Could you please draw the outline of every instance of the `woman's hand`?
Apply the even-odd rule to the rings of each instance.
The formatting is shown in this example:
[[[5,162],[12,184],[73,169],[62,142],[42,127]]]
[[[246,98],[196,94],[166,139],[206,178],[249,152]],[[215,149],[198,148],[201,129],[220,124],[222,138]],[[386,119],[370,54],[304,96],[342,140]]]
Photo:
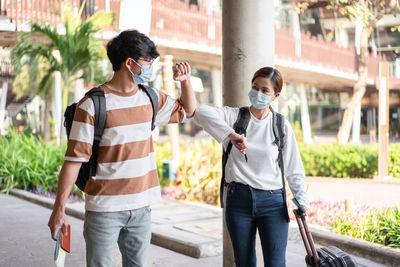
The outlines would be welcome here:
[[[245,137],[234,132],[232,132],[228,137],[231,141],[234,146],[243,154],[244,154],[248,147],[247,146],[247,142],[246,137]]]
[[[307,215],[308,211],[307,207],[303,205],[302,206],[302,207],[304,211],[304,215]]]

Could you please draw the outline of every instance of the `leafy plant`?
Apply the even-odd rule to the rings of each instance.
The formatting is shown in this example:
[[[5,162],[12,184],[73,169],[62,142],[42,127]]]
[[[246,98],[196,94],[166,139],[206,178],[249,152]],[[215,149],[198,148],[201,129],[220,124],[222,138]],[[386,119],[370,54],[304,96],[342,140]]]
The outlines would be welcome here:
[[[47,127],[45,132],[46,142],[49,137],[50,133],[48,128],[49,124],[51,93],[51,88],[54,83],[55,73],[60,71],[62,79],[62,108],[65,109],[68,103],[68,93],[76,79],[83,79],[87,82],[93,82],[100,79],[94,76],[100,73],[101,60],[106,58],[106,50],[102,41],[96,35],[102,32],[105,27],[111,26],[114,19],[114,14],[100,11],[83,21],[81,15],[86,2],[84,0],[78,13],[74,12],[73,7],[66,3],[61,6],[61,19],[66,33],[60,33],[57,27],[45,23],[33,22],[31,31],[20,34],[18,41],[13,49],[11,57],[16,69],[17,76],[14,85],[14,90],[20,95],[41,94],[46,100],[45,126]],[[40,39],[34,37],[40,35]]]
[[[400,177],[400,144],[398,143],[396,144],[392,144],[390,145],[389,154],[389,175],[393,177]]]
[[[27,135],[22,133],[15,133],[14,129],[9,129],[9,137],[0,137],[0,183],[4,186],[2,191],[7,193],[13,188],[17,187],[26,190],[36,189],[43,190],[53,190],[57,187],[58,173],[62,164],[65,150],[65,145],[61,149],[57,146],[48,144],[44,144],[42,139],[31,134]]]
[[[356,220],[354,220],[354,214],[348,214],[332,223],[332,230],[340,234],[346,235],[367,241],[376,243],[395,248],[400,248],[400,213],[398,208],[389,208],[378,211],[374,211],[367,214]]]
[[[307,145],[299,144],[299,148],[306,174],[308,176],[338,177],[359,178],[372,178],[377,174],[378,164],[378,149],[376,145],[365,146],[347,145],[345,146],[337,144],[321,145]]]
[[[178,168],[176,180],[173,184],[162,182],[162,184],[169,184],[163,188],[163,193],[177,199],[184,199],[194,201],[206,202],[210,204],[219,205],[219,187],[221,175],[221,167],[222,147],[215,141],[203,141],[187,142],[181,142],[180,148],[181,158],[180,166]],[[170,159],[169,146],[169,144],[160,144],[155,148],[159,174],[161,174],[163,160]],[[162,159],[161,155],[167,156],[168,158]]]

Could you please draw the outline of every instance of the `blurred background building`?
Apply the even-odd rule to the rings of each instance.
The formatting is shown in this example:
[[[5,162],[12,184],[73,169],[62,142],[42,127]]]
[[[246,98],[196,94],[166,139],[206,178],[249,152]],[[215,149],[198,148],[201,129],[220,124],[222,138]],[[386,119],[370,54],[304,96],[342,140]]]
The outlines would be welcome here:
[[[318,7],[310,9],[300,14],[296,13],[293,1],[275,0],[275,38],[276,66],[283,74],[285,83],[277,109],[293,123],[304,124],[302,113],[307,112],[315,141],[326,141],[326,136],[334,137],[337,133],[343,117],[344,110],[352,95],[354,84],[357,80],[356,25],[333,11]],[[156,44],[162,57],[155,62],[154,74],[150,84],[163,90],[162,66],[164,56],[171,56],[173,62],[188,61],[193,68],[192,79],[198,102],[202,104],[222,105],[222,87],[221,66],[222,44],[222,9],[220,0],[86,0],[82,16],[87,17],[101,10],[115,12],[114,27],[104,32],[102,37],[105,43],[121,30],[134,28],[149,35]],[[59,11],[62,0],[9,0],[1,1],[0,32],[0,78],[3,84],[2,95],[6,99],[0,108],[9,121],[18,124],[17,114],[24,112],[40,118],[27,123],[32,128],[39,128],[42,114],[40,107],[40,100],[35,100],[35,96],[27,95],[17,100],[12,91],[13,70],[9,58],[10,51],[17,40],[18,32],[29,31],[32,21],[41,21],[56,25],[60,23]],[[400,24],[400,17],[389,15],[383,18],[374,30],[369,42],[369,57],[367,90],[361,104],[361,123],[360,132],[362,140],[369,140],[368,131],[377,128],[378,96],[376,81],[378,74],[378,62],[383,60],[390,61],[390,137],[399,139],[400,129],[400,33],[392,31],[392,27]],[[83,0],[69,0],[77,12]],[[187,125],[180,130],[188,133],[193,132],[195,128]],[[244,90],[250,90],[250,82]],[[104,69],[110,72],[110,68],[105,65]],[[84,85],[87,90],[93,85]],[[28,103],[32,103],[36,107],[30,107]],[[270,44],[265,44],[267,50]],[[73,91],[70,99],[73,101]],[[179,87],[176,83],[177,94]]]

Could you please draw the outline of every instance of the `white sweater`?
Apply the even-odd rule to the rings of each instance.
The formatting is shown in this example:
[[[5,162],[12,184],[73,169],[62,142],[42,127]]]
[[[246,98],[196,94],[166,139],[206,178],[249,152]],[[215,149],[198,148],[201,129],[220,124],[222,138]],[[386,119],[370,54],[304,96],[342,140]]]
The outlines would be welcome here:
[[[248,185],[256,189],[269,190],[279,189],[283,187],[280,169],[278,165],[278,147],[273,143],[275,139],[273,131],[272,114],[271,111],[265,119],[259,120],[252,115],[249,122],[246,135],[248,148],[246,152],[248,163],[245,158],[233,145],[226,165],[225,174],[226,183],[236,182]],[[293,194],[303,206],[309,207],[309,202],[306,192],[305,173],[297,145],[294,133],[289,122],[285,119],[284,133],[285,133],[283,153],[284,169],[286,178]],[[238,116],[239,108],[201,106],[196,109],[194,118],[195,122],[199,125],[220,143],[223,143],[224,149],[226,149],[229,142],[228,135],[234,131],[233,126]]]

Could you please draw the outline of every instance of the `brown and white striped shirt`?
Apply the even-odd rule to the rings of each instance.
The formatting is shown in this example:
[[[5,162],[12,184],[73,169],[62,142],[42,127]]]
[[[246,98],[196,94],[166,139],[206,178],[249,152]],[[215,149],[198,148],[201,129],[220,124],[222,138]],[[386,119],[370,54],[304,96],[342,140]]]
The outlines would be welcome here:
[[[156,162],[152,140],[151,124],[153,112],[150,100],[147,94],[141,89],[135,93],[121,93],[109,90],[102,85],[105,94],[106,104],[106,124],[99,147],[98,163],[95,177],[90,177],[85,188],[85,210],[103,212],[120,211],[140,208],[151,204],[160,200],[161,196]],[[91,99],[86,96],[78,103],[73,121],[67,149],[64,161],[87,162],[91,155],[94,136],[94,105]],[[182,104],[159,90],[154,89],[159,98],[157,115],[155,123],[156,126],[182,122],[186,115]]]

